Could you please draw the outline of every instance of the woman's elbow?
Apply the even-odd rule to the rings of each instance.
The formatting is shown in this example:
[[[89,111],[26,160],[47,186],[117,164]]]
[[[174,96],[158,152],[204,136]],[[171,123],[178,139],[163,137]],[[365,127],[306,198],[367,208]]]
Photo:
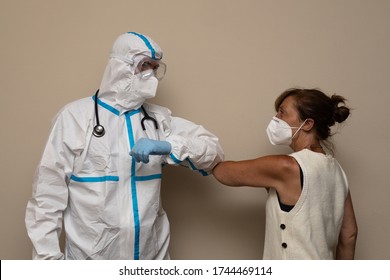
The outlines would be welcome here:
[[[221,183],[225,185],[231,186],[234,185],[232,178],[231,173],[229,170],[229,163],[225,161],[226,162],[221,162],[216,165],[213,169],[213,172],[212,172],[215,178]]]

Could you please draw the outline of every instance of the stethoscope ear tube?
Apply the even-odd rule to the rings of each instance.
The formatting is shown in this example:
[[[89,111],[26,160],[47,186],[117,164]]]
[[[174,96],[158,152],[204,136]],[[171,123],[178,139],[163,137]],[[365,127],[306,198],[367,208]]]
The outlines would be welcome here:
[[[158,129],[158,124],[156,120],[157,119],[155,119],[148,114],[143,106],[141,106],[141,109],[144,115],[144,116],[141,120],[141,126],[144,131],[146,130],[144,122],[147,120],[149,120],[153,122],[156,130]]]

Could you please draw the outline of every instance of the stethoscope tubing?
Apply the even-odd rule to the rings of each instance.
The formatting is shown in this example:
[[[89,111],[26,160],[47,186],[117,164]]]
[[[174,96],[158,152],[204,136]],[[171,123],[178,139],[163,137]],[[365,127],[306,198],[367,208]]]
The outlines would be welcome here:
[[[94,128],[93,129],[93,135],[98,138],[104,136],[105,134],[105,128],[100,124],[98,108],[98,97],[99,89],[98,89],[95,94],[94,103],[95,114],[96,124]],[[158,129],[158,124],[157,120],[149,115],[146,111],[144,107],[145,106],[141,106],[141,109],[144,115],[144,116],[141,120],[141,126],[144,131],[146,130],[145,124],[144,124],[146,120],[149,120],[153,122],[156,130]]]

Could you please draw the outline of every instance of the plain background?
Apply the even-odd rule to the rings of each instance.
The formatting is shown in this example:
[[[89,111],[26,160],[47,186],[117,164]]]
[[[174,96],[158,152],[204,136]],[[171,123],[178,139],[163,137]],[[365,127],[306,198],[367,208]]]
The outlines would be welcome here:
[[[356,259],[390,259],[390,170],[389,166],[390,120],[389,116],[390,94],[390,0],[285,0],[213,0],[86,1],[76,0],[0,0],[0,82],[1,89],[0,118],[1,122],[0,259],[31,259],[31,245],[26,233],[24,219],[26,203],[30,196],[33,177],[47,138],[51,122],[57,111],[70,101],[92,95],[99,86],[112,44],[118,35],[130,30],[150,35],[164,50],[164,60],[168,66],[167,75],[160,84],[154,103],[169,107],[174,114],[201,124],[218,135],[226,153],[226,159],[239,160],[277,153],[288,153],[290,149],[270,146],[265,130],[274,113],[273,102],[280,93],[290,87],[316,87],[329,94],[337,93],[347,98],[353,111],[346,123],[336,129],[333,141],[336,147],[336,156],[347,173],[359,227],[359,233],[356,254]],[[163,190],[163,204],[171,221],[171,259],[261,259],[263,250],[265,189],[232,188],[221,185],[212,176],[204,177],[180,167],[169,167],[164,171]]]

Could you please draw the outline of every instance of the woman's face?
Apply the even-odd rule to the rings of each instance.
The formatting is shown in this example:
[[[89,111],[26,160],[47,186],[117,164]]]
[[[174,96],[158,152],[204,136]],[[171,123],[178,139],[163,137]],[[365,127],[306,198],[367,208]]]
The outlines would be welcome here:
[[[302,123],[302,121],[300,120],[298,111],[297,111],[294,98],[291,96],[287,96],[283,101],[279,107],[278,111],[277,112],[276,117],[286,122],[292,127],[299,127]],[[293,132],[294,134],[294,129]]]

